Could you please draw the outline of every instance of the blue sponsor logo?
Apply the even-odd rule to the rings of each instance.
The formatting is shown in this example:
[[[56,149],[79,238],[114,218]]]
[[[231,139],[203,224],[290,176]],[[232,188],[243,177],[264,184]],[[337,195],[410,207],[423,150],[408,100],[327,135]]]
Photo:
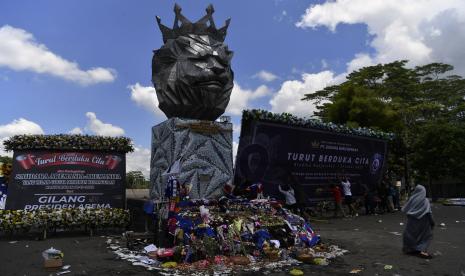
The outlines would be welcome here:
[[[375,174],[381,169],[383,162],[383,157],[381,154],[377,153],[373,155],[372,161],[370,166],[370,170],[371,174]]]

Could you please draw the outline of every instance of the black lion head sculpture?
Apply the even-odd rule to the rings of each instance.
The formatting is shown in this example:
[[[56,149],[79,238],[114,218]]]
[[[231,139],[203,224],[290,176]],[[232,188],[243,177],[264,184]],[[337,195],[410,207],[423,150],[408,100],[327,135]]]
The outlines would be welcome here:
[[[231,68],[231,61],[233,54],[228,48],[224,41],[230,20],[228,19],[224,27],[216,29],[212,15],[214,11],[212,4],[206,9],[207,14],[197,22],[192,23],[181,14],[181,8],[176,4],[174,10],[176,15],[173,28],[171,29],[161,24],[161,19],[157,17],[158,24],[162,33],[164,44],[160,49],[154,51],[152,62],[152,80],[155,87],[159,103],[159,108],[165,113],[168,118],[177,117],[206,120],[214,120],[224,113],[229,101],[233,86],[233,72]]]

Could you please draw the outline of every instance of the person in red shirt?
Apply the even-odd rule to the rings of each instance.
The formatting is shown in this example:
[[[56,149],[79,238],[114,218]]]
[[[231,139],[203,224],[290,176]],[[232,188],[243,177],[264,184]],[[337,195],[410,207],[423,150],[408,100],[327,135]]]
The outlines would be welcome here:
[[[331,187],[331,192],[333,196],[335,203],[334,217],[338,217],[338,213],[340,210],[344,218],[345,217],[346,217],[344,210],[342,206],[342,197],[341,190],[338,185],[332,184]]]

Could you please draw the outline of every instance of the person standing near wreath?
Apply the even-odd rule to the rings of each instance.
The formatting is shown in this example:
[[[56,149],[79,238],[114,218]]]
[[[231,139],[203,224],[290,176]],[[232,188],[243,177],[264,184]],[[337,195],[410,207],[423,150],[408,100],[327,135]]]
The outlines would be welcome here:
[[[432,231],[435,224],[432,215],[431,205],[426,197],[426,191],[423,185],[417,185],[413,193],[401,211],[407,215],[407,223],[403,235],[403,253],[410,254],[423,258],[429,259],[433,257],[426,252],[433,237]]]
[[[338,214],[339,210],[341,212],[343,217],[346,217],[344,210],[342,206],[342,197],[340,187],[334,184],[331,184],[331,188],[330,190],[333,196],[334,202],[335,203],[334,216],[336,218]]]
[[[307,194],[304,189],[300,182],[296,176],[292,174],[288,174],[287,181],[290,187],[294,189],[295,193],[296,203],[297,208],[299,211],[299,215],[305,218],[305,217],[309,215],[305,213],[305,208],[307,205]]]
[[[351,217],[352,216],[358,216],[358,215],[353,205],[353,202],[351,188],[351,184],[347,176],[341,181],[341,185],[343,189],[344,196],[345,202],[347,205],[349,209]]]
[[[284,189],[279,184],[278,188],[281,193],[285,196],[285,207],[290,210],[295,214],[297,213],[298,209],[297,202],[295,196],[294,189],[288,185],[285,186]]]

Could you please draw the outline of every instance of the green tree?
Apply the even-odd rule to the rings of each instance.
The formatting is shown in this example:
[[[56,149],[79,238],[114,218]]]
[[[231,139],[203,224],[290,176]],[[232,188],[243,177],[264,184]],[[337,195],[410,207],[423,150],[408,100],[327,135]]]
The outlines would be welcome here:
[[[148,188],[148,182],[141,171],[131,171],[126,174],[126,187],[129,188]]]
[[[397,114],[391,107],[376,95],[376,91],[372,89],[363,87],[359,87],[352,84],[348,84],[341,87],[341,92],[334,96],[334,100],[332,104],[327,105],[325,112],[332,122],[340,124],[346,124],[353,127],[371,127],[376,129],[393,131],[396,126],[396,122],[398,121]]]
[[[396,139],[390,144],[390,167],[409,178],[411,167],[418,172],[429,174],[439,177],[446,175],[456,177],[461,177],[457,170],[447,169],[453,165],[444,160],[458,152],[465,154],[460,147],[454,152],[445,149],[437,151],[433,154],[427,150],[432,146],[447,142],[440,137],[446,135],[450,139],[455,139],[446,143],[453,144],[465,142],[463,136],[457,135],[464,128],[465,118],[465,80],[460,76],[449,74],[454,69],[451,65],[439,63],[433,63],[413,68],[407,68],[406,60],[362,68],[349,74],[346,81],[338,85],[330,86],[311,94],[306,94],[303,100],[316,100],[319,105],[317,115],[323,120],[353,126],[363,126],[396,133]],[[443,163],[434,161],[443,159]],[[439,158],[434,160],[433,155]]]
[[[422,154],[415,154],[413,161],[415,166],[419,171],[419,178],[423,180],[427,180],[431,186],[433,180],[437,180],[443,177],[452,176],[456,177],[460,179],[465,179],[465,124],[457,124],[456,122],[440,121],[428,123],[421,127],[421,130],[413,146],[414,151]]]

